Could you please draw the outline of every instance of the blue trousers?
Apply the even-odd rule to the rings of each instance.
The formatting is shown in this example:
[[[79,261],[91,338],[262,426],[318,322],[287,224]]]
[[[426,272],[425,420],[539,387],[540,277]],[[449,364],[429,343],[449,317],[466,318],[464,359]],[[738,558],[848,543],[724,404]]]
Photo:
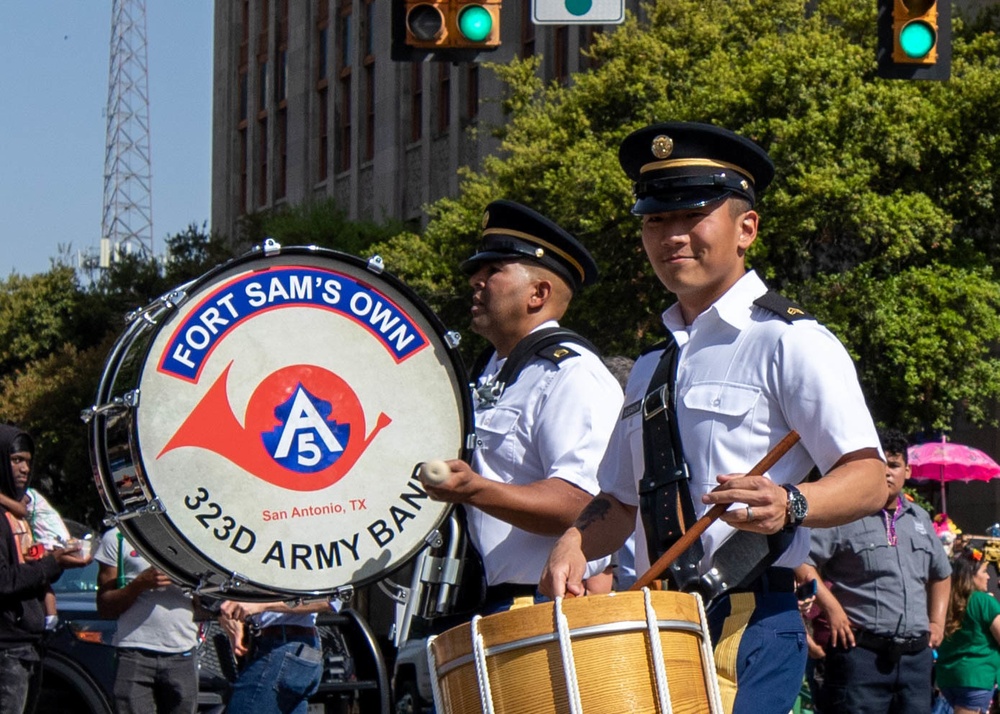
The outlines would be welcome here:
[[[784,714],[791,710],[801,689],[807,655],[804,625],[793,593],[772,592],[768,593],[741,593],[722,596],[712,603],[706,614],[715,648],[715,659],[724,708],[734,714]]]
[[[239,676],[226,709],[227,714],[306,714],[308,707],[308,697],[316,692],[320,683],[323,669],[320,645],[316,638],[291,636],[286,638],[261,637],[254,640],[249,662]]]

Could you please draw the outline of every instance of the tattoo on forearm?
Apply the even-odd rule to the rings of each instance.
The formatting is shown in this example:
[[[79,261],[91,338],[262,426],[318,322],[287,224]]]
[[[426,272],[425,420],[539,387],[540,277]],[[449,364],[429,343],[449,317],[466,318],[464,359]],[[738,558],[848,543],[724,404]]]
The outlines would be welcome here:
[[[583,510],[574,525],[581,531],[585,530],[588,526],[600,520],[604,519],[611,509],[611,502],[604,498],[598,497],[592,500]]]

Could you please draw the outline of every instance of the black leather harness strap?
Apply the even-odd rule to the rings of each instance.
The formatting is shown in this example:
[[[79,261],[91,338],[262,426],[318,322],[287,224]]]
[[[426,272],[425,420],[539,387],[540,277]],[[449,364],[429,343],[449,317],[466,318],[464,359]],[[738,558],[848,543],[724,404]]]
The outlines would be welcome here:
[[[645,470],[639,485],[640,511],[645,531],[648,554],[652,562],[669,549],[696,519],[689,488],[689,473],[684,457],[675,408],[675,393],[678,347],[672,336],[646,351],[663,350],[642,403]],[[710,572],[700,578],[697,566],[704,553],[701,542],[697,541],[671,565],[668,573],[674,587],[680,590],[701,590],[708,598],[735,587],[749,587],[777,558],[792,540],[788,534],[768,537],[737,531],[722,545]],[[802,319],[815,319],[795,303],[774,291],[769,291],[753,302],[790,323]]]
[[[652,349],[664,348],[642,402],[643,427],[644,473],[639,483],[640,512],[645,532],[647,548],[651,563],[671,547],[696,520],[695,512],[688,485],[689,475],[683,453],[674,405],[674,385],[676,378],[678,347],[674,339],[670,338]],[[700,541],[696,542],[670,566],[669,574],[676,588],[683,590],[691,578],[697,578],[697,563],[704,554]]]
[[[562,344],[567,342],[579,345],[599,356],[600,354],[596,347],[588,340],[574,331],[560,327],[549,327],[531,333],[523,338],[510,353],[495,379],[479,387],[477,380],[487,365],[495,350],[491,348],[486,349],[477,357],[471,373],[473,381],[471,387],[481,406],[492,406],[498,401],[504,390],[515,382],[523,369],[531,359],[537,356],[548,360],[558,365],[565,360],[580,354]]]

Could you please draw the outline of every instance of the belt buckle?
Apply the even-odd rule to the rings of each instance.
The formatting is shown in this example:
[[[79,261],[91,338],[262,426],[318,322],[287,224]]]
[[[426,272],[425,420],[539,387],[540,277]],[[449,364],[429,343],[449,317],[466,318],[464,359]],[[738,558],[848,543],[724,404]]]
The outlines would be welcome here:
[[[644,420],[648,420],[666,410],[667,406],[667,400],[666,385],[664,384],[656,390],[647,394],[643,400],[643,414]]]

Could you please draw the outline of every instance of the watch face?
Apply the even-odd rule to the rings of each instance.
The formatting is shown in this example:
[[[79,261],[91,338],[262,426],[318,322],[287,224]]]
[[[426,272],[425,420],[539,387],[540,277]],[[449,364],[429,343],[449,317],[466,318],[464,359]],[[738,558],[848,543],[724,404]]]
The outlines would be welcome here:
[[[796,491],[794,491],[789,493],[789,501],[791,513],[795,521],[800,522],[807,516],[808,509],[808,505],[802,494]]]

